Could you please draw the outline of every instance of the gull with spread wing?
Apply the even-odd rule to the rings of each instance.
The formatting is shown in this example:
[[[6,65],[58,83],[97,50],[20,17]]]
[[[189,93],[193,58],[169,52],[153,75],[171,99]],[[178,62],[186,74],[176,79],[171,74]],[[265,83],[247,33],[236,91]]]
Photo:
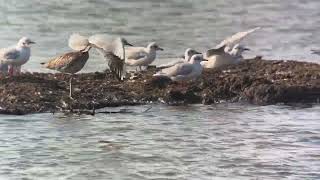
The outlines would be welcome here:
[[[115,75],[117,79],[122,80],[123,80],[124,77],[126,72],[125,67],[125,46],[132,46],[127,40],[121,37],[113,38],[115,39],[109,38],[109,36],[105,34],[97,34],[89,37],[79,36],[76,34],[74,34],[72,39],[69,42],[69,46],[73,49],[78,50],[76,49],[80,49],[88,44],[93,47],[97,49],[104,58],[108,61],[108,65],[110,69],[111,72]]]
[[[230,52],[225,52],[225,46],[223,46],[217,49],[211,49],[206,52],[206,59],[209,61],[205,61],[201,62],[201,65],[205,68],[215,68],[220,67],[226,65],[232,64],[236,64],[243,60],[243,55],[242,57],[243,52],[251,50],[239,44],[236,44],[232,49]]]

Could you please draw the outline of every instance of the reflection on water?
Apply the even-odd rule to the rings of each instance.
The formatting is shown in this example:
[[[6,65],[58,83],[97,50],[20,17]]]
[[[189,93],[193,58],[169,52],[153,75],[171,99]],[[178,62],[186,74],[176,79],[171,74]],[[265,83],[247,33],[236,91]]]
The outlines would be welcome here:
[[[59,177],[63,179],[210,179],[214,177],[222,179],[320,179],[320,170],[319,151],[320,145],[319,106],[305,109],[294,109],[283,106],[273,106],[259,107],[240,104],[221,104],[212,106],[190,106],[186,107],[164,106],[154,106],[148,113],[140,113],[147,107],[133,107],[134,114],[99,114],[95,116],[69,116],[45,114],[22,117],[8,116],[1,117],[0,126],[0,177],[7,178],[52,179]]]

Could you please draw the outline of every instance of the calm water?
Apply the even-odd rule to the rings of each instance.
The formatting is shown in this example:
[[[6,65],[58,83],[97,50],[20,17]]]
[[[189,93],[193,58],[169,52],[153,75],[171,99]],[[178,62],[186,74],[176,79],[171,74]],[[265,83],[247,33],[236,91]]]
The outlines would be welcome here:
[[[132,114],[100,114],[96,116],[70,116],[43,114],[24,116],[0,116],[0,179],[140,179],[264,179],[320,179],[320,106],[308,108],[295,108],[283,106],[269,106],[259,107],[240,104],[222,104],[213,106],[168,107],[160,105],[154,106],[148,113],[140,113],[148,107],[135,107]],[[38,43],[33,48],[32,60],[23,68],[30,71],[46,71],[41,69],[39,63],[68,50],[66,39],[73,32],[79,32],[88,35],[95,33],[104,33],[123,36],[136,45],[145,45],[151,41],[156,41],[166,49],[155,63],[167,62],[169,58],[181,55],[188,46],[201,50],[214,46],[224,38],[236,32],[259,26],[264,28],[248,38],[245,42],[252,50],[247,57],[258,54],[274,59],[280,58],[305,60],[317,62],[320,58],[309,53],[310,48],[320,47],[320,10],[320,0],[270,0],[266,1],[258,0],[196,0],[126,0],[52,0],[47,2],[42,0],[14,0],[8,1],[0,0],[0,48],[14,44],[23,35],[29,36]],[[105,63],[94,52],[84,71],[96,71],[106,68]],[[99,141],[110,141],[105,143]]]

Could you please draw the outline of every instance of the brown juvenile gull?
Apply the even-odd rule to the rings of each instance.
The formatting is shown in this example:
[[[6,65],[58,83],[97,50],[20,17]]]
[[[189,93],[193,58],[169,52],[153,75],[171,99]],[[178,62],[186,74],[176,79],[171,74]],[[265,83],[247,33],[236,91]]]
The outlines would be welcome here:
[[[56,58],[52,59],[49,62],[45,63],[41,63],[45,66],[44,67],[52,70],[56,70],[63,73],[70,74],[71,74],[71,76],[69,82],[69,91],[70,89],[69,95],[71,99],[72,97],[72,84],[73,74],[74,74],[80,71],[84,66],[89,58],[89,51],[91,48],[91,46],[89,46],[84,49],[79,51],[66,53]]]

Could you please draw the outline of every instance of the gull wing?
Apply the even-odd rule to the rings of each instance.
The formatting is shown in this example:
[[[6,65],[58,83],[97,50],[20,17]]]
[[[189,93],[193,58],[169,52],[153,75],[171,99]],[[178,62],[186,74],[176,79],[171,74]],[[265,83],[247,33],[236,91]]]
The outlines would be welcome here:
[[[113,40],[109,40],[111,39],[106,35],[100,34],[92,36],[89,38],[89,42],[97,46],[98,50],[108,62],[108,67],[109,65],[110,70],[119,80],[123,80],[123,76],[125,75],[125,52],[124,45],[121,40],[121,38],[117,38]]]
[[[88,37],[84,36],[81,35],[77,33],[73,33],[69,38],[68,43],[69,47],[74,50],[78,51],[83,50],[89,45],[89,42]]]
[[[228,37],[216,46],[216,48],[221,48],[219,47],[226,46],[231,48],[229,49],[232,49],[234,45],[240,43],[240,41],[252,33],[260,29],[261,29],[261,27],[257,27],[246,31],[240,32],[237,33],[229,37]]]
[[[183,63],[186,61],[182,60],[176,60],[178,61],[174,61],[164,64],[162,64],[156,67],[159,69],[163,69],[175,66],[177,64]]]
[[[7,48],[5,49],[1,49],[0,52],[0,60],[5,62],[9,60],[9,61],[12,60],[10,61],[17,59],[19,57],[20,53],[19,51],[18,51],[14,48]]]
[[[225,47],[227,46],[221,46],[223,47],[211,49],[207,50],[206,55],[207,58],[215,55],[221,55],[225,54]]]
[[[147,53],[145,52],[143,47],[127,47],[126,49],[125,47],[125,52],[127,60],[128,59],[138,60],[144,58],[148,57],[147,56]]]
[[[62,55],[56,58],[49,60],[49,62],[45,63],[44,67],[54,70],[63,71],[63,69],[67,68],[67,66],[71,64],[73,61],[77,60],[82,57],[83,53],[79,51],[77,52],[70,52]]]
[[[167,68],[162,70],[162,73],[166,74],[168,76],[173,76],[186,75],[190,74],[193,70],[193,65],[188,63],[180,63],[182,64],[178,64],[172,67]]]

